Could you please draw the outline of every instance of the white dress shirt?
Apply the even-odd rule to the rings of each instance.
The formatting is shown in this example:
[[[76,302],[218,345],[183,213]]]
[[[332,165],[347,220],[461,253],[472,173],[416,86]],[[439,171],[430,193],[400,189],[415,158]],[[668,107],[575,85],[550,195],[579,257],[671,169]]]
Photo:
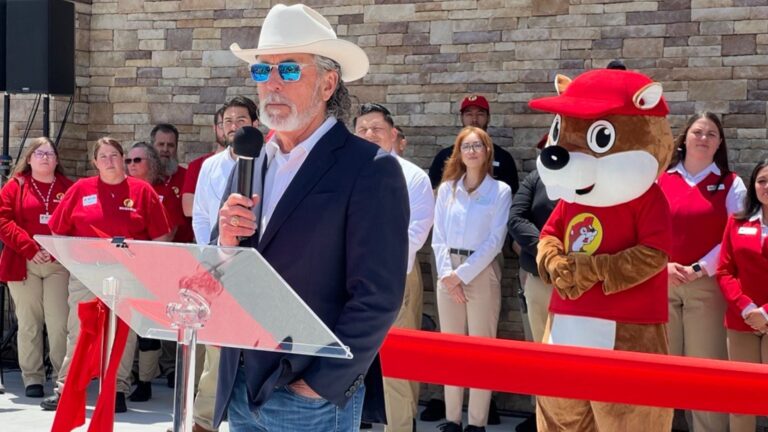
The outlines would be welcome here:
[[[433,223],[435,203],[434,195],[429,177],[420,167],[395,154],[392,154],[399,162],[404,175],[408,191],[410,214],[408,230],[409,243],[407,273],[412,271],[416,258],[417,253],[425,243]]]
[[[745,185],[741,178],[737,176],[734,181],[726,196],[726,209],[729,216],[742,210],[743,206],[744,198],[747,192]],[[695,176],[687,172],[682,162],[679,162],[676,166],[668,170],[669,173],[678,172],[688,185],[694,187],[712,173],[720,177],[721,171],[714,162]],[[707,274],[713,277],[716,272],[721,245],[719,243],[697,262],[707,270]]]
[[[480,186],[469,195],[464,186],[464,176],[457,181],[445,182],[439,186],[435,210],[432,244],[436,259],[438,278],[442,278],[454,271],[464,284],[470,283],[484,268],[490,264],[501,251],[506,237],[508,217],[512,198],[511,189],[507,184],[493,179],[487,174]],[[471,250],[475,252],[454,270],[451,263],[450,248]]]
[[[268,167],[264,183],[262,215],[259,233],[262,236],[277,205],[286,190],[315,145],[337,122],[336,117],[329,117],[305,140],[300,143],[287,154],[282,152],[279,147],[276,134],[275,133],[266,145],[266,151]]]
[[[221,202],[230,174],[236,163],[236,159],[232,157],[229,147],[205,160],[201,168],[196,186],[192,214],[192,225],[197,245],[208,245],[212,228],[218,223],[218,215]]]

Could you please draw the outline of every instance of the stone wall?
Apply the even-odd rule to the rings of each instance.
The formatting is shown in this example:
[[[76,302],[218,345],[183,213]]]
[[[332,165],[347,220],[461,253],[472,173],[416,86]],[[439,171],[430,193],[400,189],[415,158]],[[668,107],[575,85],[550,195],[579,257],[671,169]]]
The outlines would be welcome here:
[[[674,0],[650,1],[556,0],[463,0],[441,1],[369,0],[330,1],[307,0],[334,24],[340,36],[362,45],[372,61],[369,75],[349,87],[360,102],[382,102],[391,109],[410,140],[406,156],[426,169],[439,148],[452,144],[459,125],[458,102],[468,92],[483,93],[491,102],[491,134],[496,142],[511,151],[523,173],[535,167],[533,143],[548,129],[552,116],[529,111],[527,101],[534,97],[553,94],[554,74],[577,75],[587,69],[604,67],[613,58],[623,59],[628,67],[642,71],[664,84],[675,131],[696,110],[711,110],[723,115],[732,163],[743,176],[758,159],[768,157],[766,138],[766,103],[768,87],[768,0]],[[63,136],[62,159],[72,175],[83,176],[89,169],[87,150],[96,138],[108,134],[126,143],[146,139],[154,122],[172,122],[180,128],[182,159],[187,161],[209,150],[213,141],[212,114],[224,100],[237,94],[256,96],[245,65],[228,52],[229,45],[235,41],[244,47],[256,46],[262,18],[274,2],[263,0],[122,0],[118,1],[82,0],[77,2],[77,89],[75,109]],[[518,267],[509,253],[504,272],[504,307],[499,337],[523,338],[514,292]],[[12,116],[12,146],[16,146],[32,101],[29,97],[15,98]],[[420,256],[428,290],[426,311],[435,314],[428,255]],[[53,103],[52,119],[60,119],[67,102],[59,97]],[[510,409],[524,407],[523,399],[505,398],[500,405]],[[39,114],[35,128],[41,130]]]

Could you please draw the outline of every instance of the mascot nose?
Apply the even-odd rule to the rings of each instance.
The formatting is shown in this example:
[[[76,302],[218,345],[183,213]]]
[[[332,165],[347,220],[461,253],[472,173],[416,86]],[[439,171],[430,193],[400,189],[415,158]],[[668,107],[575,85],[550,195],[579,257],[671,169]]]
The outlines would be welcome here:
[[[569,161],[569,152],[565,148],[554,145],[546,148],[542,151],[540,156],[542,164],[548,169],[553,170],[561,170]]]

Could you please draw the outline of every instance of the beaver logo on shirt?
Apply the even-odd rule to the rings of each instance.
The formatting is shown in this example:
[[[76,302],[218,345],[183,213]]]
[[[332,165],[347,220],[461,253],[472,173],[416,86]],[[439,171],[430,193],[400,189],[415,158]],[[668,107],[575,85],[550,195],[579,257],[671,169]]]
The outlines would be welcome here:
[[[602,226],[598,219],[592,214],[588,213],[582,213],[573,218],[568,226],[568,234],[566,244],[566,249],[570,252],[593,254],[599,247],[601,243],[603,234]]]
[[[54,198],[54,202],[61,202],[64,196],[64,193],[62,192],[60,192],[56,194]]]
[[[174,186],[173,185],[172,190],[174,194],[177,198],[180,196],[180,189],[176,186]]]
[[[123,202],[123,206],[119,207],[120,210],[127,211],[135,212],[137,210],[132,206],[134,206],[134,202],[131,198],[126,198]]]

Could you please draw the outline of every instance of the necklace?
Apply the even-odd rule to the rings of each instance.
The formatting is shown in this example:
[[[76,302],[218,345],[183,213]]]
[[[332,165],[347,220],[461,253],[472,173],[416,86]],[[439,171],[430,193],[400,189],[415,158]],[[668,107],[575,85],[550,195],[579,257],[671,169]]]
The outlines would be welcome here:
[[[56,178],[54,177],[49,189],[47,195],[44,197],[39,188],[35,179],[31,178],[33,187],[38,195],[41,199],[44,205],[45,209],[45,215],[49,215],[49,208],[50,198],[55,184]]]

